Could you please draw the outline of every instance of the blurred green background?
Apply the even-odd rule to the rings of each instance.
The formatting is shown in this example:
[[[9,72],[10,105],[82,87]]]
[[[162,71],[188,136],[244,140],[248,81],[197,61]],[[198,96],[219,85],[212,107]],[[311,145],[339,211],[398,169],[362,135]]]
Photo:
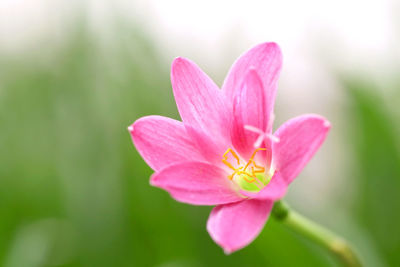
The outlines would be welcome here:
[[[260,236],[248,247],[227,257],[206,232],[205,226],[211,207],[196,207],[174,202],[166,192],[150,186],[148,179],[152,172],[133,147],[126,127],[143,115],[158,114],[179,119],[172,93],[169,78],[170,61],[165,58],[150,36],[128,23],[115,23],[112,36],[105,42],[91,32],[83,15],[64,35],[62,45],[44,44],[41,48],[17,54],[0,52],[0,266],[11,267],[57,266],[248,266],[338,266],[337,262],[325,251],[270,219]],[[400,87],[397,75],[388,77],[385,84],[391,88],[383,94],[379,84],[362,75],[338,71],[335,76],[342,87],[343,100],[335,108],[341,111],[333,115],[333,128],[322,153],[334,154],[319,167],[330,173],[335,157],[346,155],[347,164],[339,172],[344,182],[331,189],[337,191],[327,207],[315,201],[316,209],[298,203],[315,188],[301,189],[299,179],[289,191],[288,202],[308,216],[328,226],[355,244],[366,266],[400,266],[400,186],[399,113]],[[336,145],[337,140],[341,140],[340,152],[327,150]],[[291,109],[278,104],[277,117],[280,109]],[[309,94],[309,101],[319,101]],[[309,168],[317,167],[312,161]],[[223,78],[218,76],[219,85]]]

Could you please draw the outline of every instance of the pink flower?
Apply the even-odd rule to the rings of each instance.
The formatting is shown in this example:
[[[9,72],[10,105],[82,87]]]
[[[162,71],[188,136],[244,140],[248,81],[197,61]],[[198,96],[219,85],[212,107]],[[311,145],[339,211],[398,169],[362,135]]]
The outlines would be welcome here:
[[[213,240],[224,249],[227,254],[242,248],[254,240],[265,225],[275,201],[281,199],[285,194],[288,186],[295,178],[322,144],[330,128],[330,123],[321,116],[311,114],[300,116],[287,121],[272,135],[273,111],[278,78],[282,63],[282,56],[279,46],[274,43],[264,43],[256,46],[245,53],[234,63],[221,89],[196,65],[188,59],[176,58],[172,64],[171,77],[174,96],[183,122],[160,116],[149,116],[138,119],[129,129],[135,146],[148,165],[155,171],[150,180],[151,185],[159,187],[169,192],[172,197],[178,201],[195,205],[216,205],[211,212],[207,225],[207,229]]]

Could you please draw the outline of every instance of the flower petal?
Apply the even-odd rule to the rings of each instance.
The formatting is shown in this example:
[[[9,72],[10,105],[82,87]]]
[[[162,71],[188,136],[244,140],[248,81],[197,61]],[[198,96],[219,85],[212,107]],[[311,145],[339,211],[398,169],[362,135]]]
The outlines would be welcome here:
[[[246,52],[240,57],[239,57],[230,70],[224,82],[222,89],[226,96],[233,102],[237,91],[241,89],[242,82],[247,71],[252,67],[256,69],[262,81],[266,96],[266,109],[269,115],[273,109],[276,94],[277,82],[282,64],[282,55],[279,46],[275,43],[269,42],[271,43],[263,43],[256,46]]]
[[[279,172],[275,172],[274,176],[272,177],[270,182],[259,192],[257,193],[241,190],[241,194],[248,197],[253,198],[255,198],[261,200],[273,200],[275,201],[280,199],[286,194],[287,188],[288,185]]]
[[[188,134],[193,141],[195,145],[196,149],[208,162],[218,166],[223,164],[221,160],[224,153],[227,150],[226,141],[214,136],[215,137],[211,137],[207,134],[198,129],[194,128],[190,125],[186,125],[186,130]]]
[[[224,205],[219,205],[212,210],[207,223],[207,230],[214,241],[224,249],[225,253],[229,254],[248,245],[250,243],[258,236],[266,222],[273,206],[273,201],[263,200],[251,199],[235,203]]]
[[[205,161],[204,157],[198,152],[194,144],[186,132],[183,123],[172,119],[160,116],[148,116],[139,119],[128,128],[135,146],[148,165],[154,170],[159,170],[169,165],[190,160],[201,161]]]
[[[210,164],[199,162],[187,162],[169,166],[159,172],[154,174],[151,178],[151,184],[164,189],[170,193],[172,197],[178,201],[196,205],[215,205],[236,202],[244,199],[239,194],[233,183],[227,178],[227,173],[222,169]]]
[[[254,150],[254,145],[260,134],[245,129],[245,126],[251,126],[259,129],[263,132],[266,130],[268,114],[267,115],[265,104],[265,95],[262,83],[255,69],[251,68],[248,72],[243,82],[242,89],[237,91],[236,92],[233,108],[234,118],[232,125],[232,130],[231,134],[232,138],[232,142],[236,149],[244,158],[248,158]]]
[[[303,115],[292,119],[283,124],[276,132],[275,136],[279,138],[281,142],[273,143],[273,161],[277,171],[279,171],[288,184],[291,183],[312,157],[324,141],[330,128],[330,123],[324,118],[318,115],[311,114],[307,115]]]
[[[183,58],[176,58],[172,64],[171,75],[171,80],[175,98],[179,112],[184,123],[189,125],[195,128],[199,128],[213,136],[222,136],[225,141],[230,140],[229,132],[230,130],[230,117],[224,96],[217,86],[195,63]]]

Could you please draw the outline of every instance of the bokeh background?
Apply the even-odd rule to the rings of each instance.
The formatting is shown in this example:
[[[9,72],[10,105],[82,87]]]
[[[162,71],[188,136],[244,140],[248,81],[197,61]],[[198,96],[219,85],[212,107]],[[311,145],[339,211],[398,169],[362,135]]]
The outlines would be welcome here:
[[[143,115],[158,114],[179,119],[169,80],[170,62],[177,56],[184,56],[196,61],[220,86],[231,64],[243,52],[259,42],[274,41],[280,44],[284,55],[284,62],[277,99],[275,128],[287,119],[302,113],[318,113],[328,118],[334,125],[325,144],[291,187],[286,200],[293,208],[342,235],[356,246],[366,266],[400,266],[400,137],[399,132],[400,110],[400,4],[394,0],[349,1],[339,0],[329,2],[313,0],[293,1],[229,1],[97,0],[89,1],[57,0],[1,0],[0,5],[0,266],[12,267],[67,266],[160,266],[338,266],[337,262],[325,251],[271,219],[259,237],[248,247],[227,257],[211,239],[204,228],[211,207],[195,207],[175,202],[167,193],[149,185],[150,168],[144,163],[133,146],[126,127]]]

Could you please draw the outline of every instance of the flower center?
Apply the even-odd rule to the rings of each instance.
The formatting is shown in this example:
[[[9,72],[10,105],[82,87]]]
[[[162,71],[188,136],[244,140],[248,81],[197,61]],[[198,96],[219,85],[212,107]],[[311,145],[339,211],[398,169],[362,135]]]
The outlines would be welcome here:
[[[261,151],[265,151],[265,148],[256,148],[247,162],[242,161],[235,151],[228,147],[228,150],[223,154],[222,161],[233,172],[227,177],[232,181],[237,184],[240,188],[247,191],[258,192],[268,184],[272,176],[267,173],[265,167],[264,167],[257,163],[255,158],[257,153]],[[234,163],[229,162],[229,158],[233,159]]]

